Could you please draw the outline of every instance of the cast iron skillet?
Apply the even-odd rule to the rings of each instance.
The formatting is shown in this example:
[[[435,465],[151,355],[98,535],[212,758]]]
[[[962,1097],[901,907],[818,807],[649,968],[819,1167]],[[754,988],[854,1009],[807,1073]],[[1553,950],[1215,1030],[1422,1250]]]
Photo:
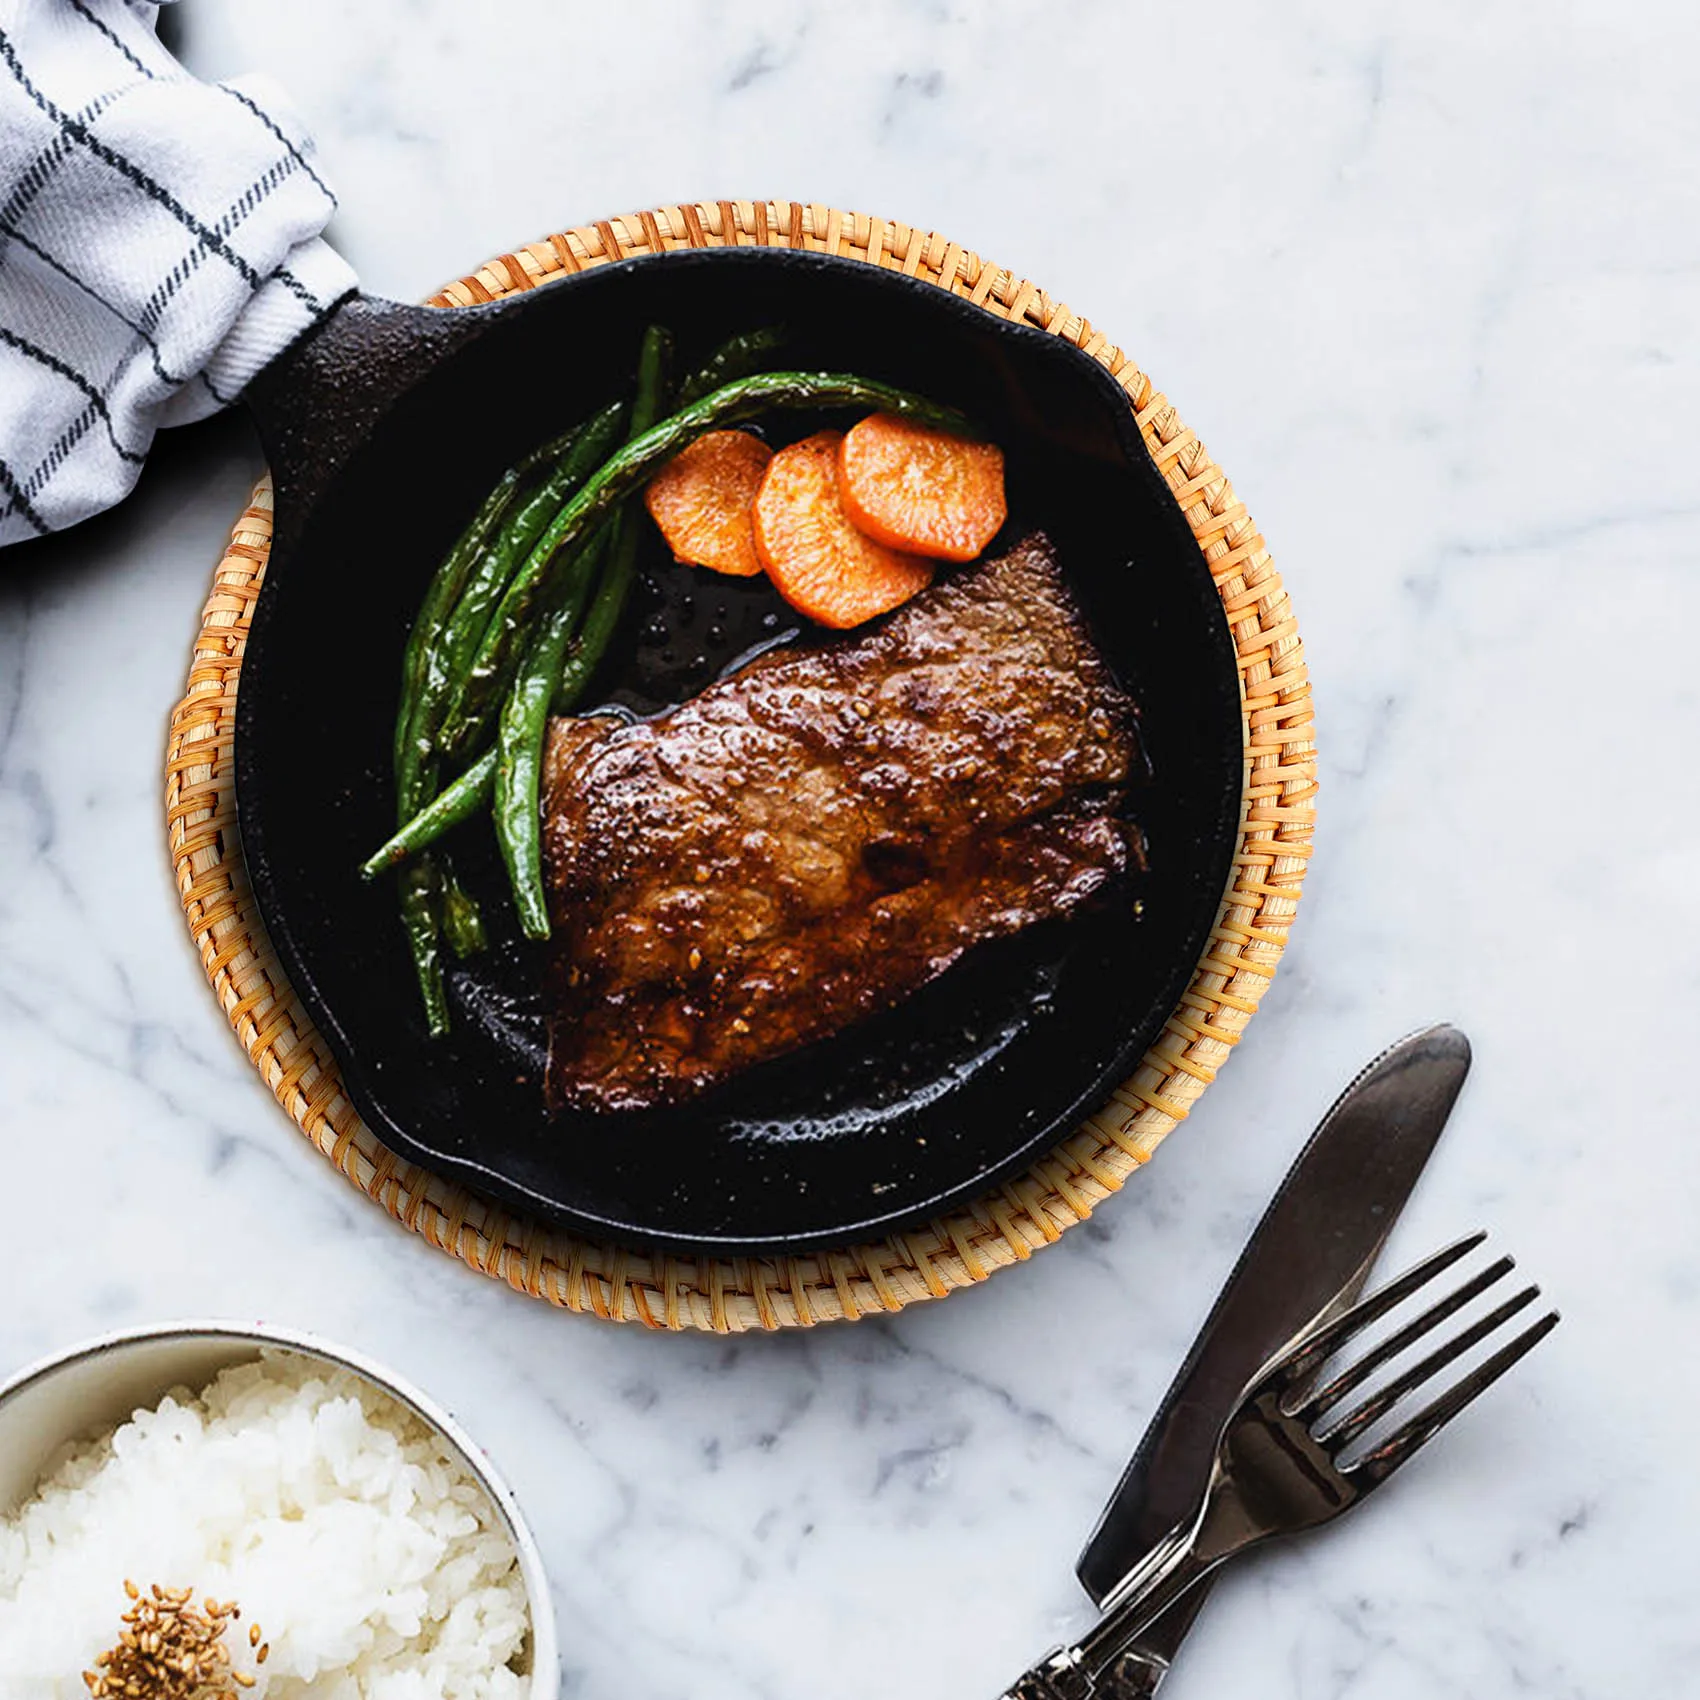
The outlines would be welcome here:
[[[1106,1097],[1156,1035],[1199,956],[1230,868],[1243,769],[1236,659],[1217,595],[1193,538],[1143,447],[1124,395],[1098,364],[1047,333],[1006,323],[925,283],[822,255],[776,250],[680,252],[601,268],[486,307],[442,312],[353,297],[250,389],[277,485],[277,527],[241,675],[235,752],[241,835],[261,914],[295,989],[334,1050],[353,1102],[400,1155],[508,1205],[597,1237],[684,1251],[791,1251],[867,1240],[918,1222],[1020,1170]],[[485,822],[463,828],[454,848],[497,931],[496,949],[450,975],[456,1027],[447,1041],[427,1041],[391,886],[363,886],[355,867],[391,828],[390,748],[402,645],[432,568],[507,463],[629,386],[640,331],[652,320],[674,330],[684,368],[730,332],[779,321],[794,333],[783,364],[871,374],[965,408],[1007,452],[1012,514],[1006,540],[1037,524],[1051,535],[1103,650],[1140,703],[1150,775],[1134,806],[1149,843],[1149,872],[1089,917],[1042,927],[981,951],[887,1015],[747,1074],[689,1105],[652,1112],[547,1117],[542,1106],[541,958],[515,937]],[[647,591],[597,693],[644,711],[690,694],[788,619],[770,589],[672,566],[656,542]],[[822,423],[792,415],[776,427],[788,438]]]

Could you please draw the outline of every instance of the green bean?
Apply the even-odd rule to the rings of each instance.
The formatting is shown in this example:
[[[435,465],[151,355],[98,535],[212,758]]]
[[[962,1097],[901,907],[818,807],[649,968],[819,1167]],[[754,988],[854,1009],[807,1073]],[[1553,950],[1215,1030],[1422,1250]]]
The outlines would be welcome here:
[[[440,639],[486,547],[507,521],[515,505],[530,484],[538,467],[566,455],[581,427],[576,427],[540,445],[507,469],[439,567],[414,622],[404,654],[402,698],[396,726],[395,765],[399,781],[409,770],[408,750],[419,746],[414,730],[431,651]],[[398,819],[405,819],[418,805],[419,797],[398,797]],[[422,753],[413,759],[415,767],[429,756],[429,739]],[[408,787],[398,783],[398,793]]]
[[[563,663],[551,705],[553,714],[569,714],[582,696],[603,656],[621,617],[635,573],[636,545],[639,532],[630,509],[621,516],[620,530],[583,623]]]
[[[548,450],[559,452],[563,442],[557,439],[507,471],[481,505],[435,573],[410,632],[403,659],[403,680],[393,748],[398,825],[408,820],[435,784],[434,766],[429,759],[429,740],[422,751],[416,732],[422,685],[430,656],[486,544],[508,518],[532,463]],[[434,868],[426,865],[409,880],[400,895],[403,921],[433,1035],[447,1029],[447,1014],[439,947],[441,889]],[[456,935],[462,940],[470,936],[456,915]]]
[[[566,590],[533,637],[499,714],[492,817],[523,932],[530,938],[547,938],[549,925],[542,878],[540,820],[541,759],[550,705],[567,649],[586,602],[597,562],[606,549],[606,530],[577,554]]]
[[[444,862],[442,901],[442,922],[444,935],[457,956],[463,960],[485,950],[488,942],[481,911],[476,901],[460,883],[451,865]]]
[[[589,610],[564,663],[552,706],[554,714],[568,714],[575,708],[594,675],[619,624],[633,583],[642,523],[629,501],[620,521],[620,529]],[[790,333],[783,327],[768,327],[734,336],[720,345],[697,371],[684,380],[673,400],[681,407],[731,380],[750,374],[764,355],[783,345]]]
[[[637,515],[629,510],[599,531],[573,564],[565,590],[533,640],[501,709],[498,726],[498,750],[493,813],[498,841],[506,864],[522,929],[530,938],[548,938],[550,930],[542,868],[540,808],[542,761],[550,709],[562,677],[569,644],[582,614],[600,557],[610,556],[609,572],[630,577],[639,535]],[[641,436],[652,427],[665,408],[666,376],[672,345],[670,336],[658,326],[646,329],[640,351],[636,391],[631,416],[631,439]]]
[[[498,751],[493,747],[400,828],[361,866],[362,877],[369,882],[419,853],[456,826],[473,817],[492,794]],[[619,622],[634,576],[635,550],[624,549],[625,525],[609,558],[580,631],[569,648],[551,702],[552,714],[570,713],[587,687]]]
[[[497,757],[494,746],[401,827],[360,867],[363,878],[369,881],[419,853],[453,827],[472,817],[491,794]]]
[[[395,763],[398,773],[403,769],[411,743],[411,728],[428,647],[435,642],[464,589],[468,577],[489,535],[507,514],[521,481],[521,470],[517,466],[508,469],[461,534],[435,574],[411,629],[403,660],[403,691],[396,729]]]
[[[369,881],[423,851],[452,828],[472,817],[493,792],[498,755],[492,747],[450,784],[399,824],[398,829],[361,867],[362,877]],[[620,575],[613,573],[613,561],[603,574],[582,640],[573,645],[560,684],[553,689],[555,712],[566,712],[582,688],[612,633],[625,592],[612,599],[608,589],[617,577],[630,580],[631,544],[616,552],[628,563]],[[665,333],[653,330],[646,338],[639,369],[640,401],[647,411],[652,403],[643,393],[647,385],[655,394],[654,408],[658,408],[665,361],[670,352],[670,341],[663,341]],[[618,421],[624,404],[596,416],[593,427],[607,428],[603,421]],[[632,527],[622,525],[621,543]],[[596,635],[593,654],[590,643],[593,625]],[[578,683],[570,685],[568,675]]]
[[[964,435],[970,430],[962,415],[916,395],[852,375],[782,371],[756,375],[722,387],[630,441],[589,478],[543,532],[504,593],[443,729],[442,740],[448,747],[460,746],[483,730],[511,671],[512,659],[529,628],[535,608],[577,548],[661,464],[711,429],[743,421],[774,409],[864,407],[903,415]]]
[[[675,406],[684,407],[728,383],[759,370],[768,355],[777,351],[789,339],[789,332],[783,326],[771,326],[734,335],[713,350],[701,367],[683,380],[675,397]]]
[[[563,663],[555,689],[551,710],[558,715],[571,712],[588,686],[607,649],[622,616],[635,574],[643,521],[633,501],[629,499],[617,522],[614,541],[588,612]],[[639,401],[634,409],[634,436],[642,434],[635,426],[645,404],[640,373]],[[653,417],[643,420],[646,430],[654,424]]]
[[[448,1006],[442,971],[436,903],[438,876],[430,858],[422,858],[403,869],[400,882],[401,913],[425,1009],[428,1029],[433,1038],[448,1032],[449,1025]]]
[[[626,516],[622,515],[622,527],[581,628],[570,646],[552,697],[551,712],[565,715],[575,707],[603,656],[620,619],[634,576],[635,548],[625,548]],[[361,867],[362,877],[370,881],[425,849],[453,827],[472,817],[492,794],[498,752],[492,747],[385,842]]]
[[[625,403],[614,403],[595,415],[583,428],[557,466],[490,542],[437,644],[430,650],[413,737],[425,761],[434,749],[450,755],[463,746],[463,740],[445,741],[441,735],[456,700],[467,668],[478,649],[492,613],[512,577],[544,529],[583,482],[607,457],[621,437],[626,415]]]
[[[436,788],[435,733],[451,677],[445,666],[446,647],[475,645],[507,575],[496,576],[504,561],[509,572],[572,488],[612,448],[623,410],[610,408],[584,428],[587,450],[576,462],[571,452],[580,427],[544,443],[507,471],[480,507],[433,578],[404,652],[402,697],[397,720],[394,753],[398,826],[405,827]],[[460,884],[426,858],[404,875],[400,897],[402,920],[432,1035],[443,1034],[449,1025],[439,940],[446,925],[452,946],[462,955],[483,945],[482,917]],[[557,457],[572,465],[572,484],[558,472],[513,513],[536,468]],[[475,615],[464,606],[470,589],[475,611],[482,593],[483,611]]]

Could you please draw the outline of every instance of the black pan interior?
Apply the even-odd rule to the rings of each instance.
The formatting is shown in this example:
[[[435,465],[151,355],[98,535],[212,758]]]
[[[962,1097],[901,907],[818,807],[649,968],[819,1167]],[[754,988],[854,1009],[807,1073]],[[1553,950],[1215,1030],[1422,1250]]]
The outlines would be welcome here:
[[[592,271],[537,292],[388,408],[311,509],[279,528],[293,542],[270,566],[241,678],[237,757],[241,829],[263,915],[293,983],[337,1054],[351,1096],[370,1124],[403,1157],[561,1226],[637,1245],[689,1250],[791,1250],[864,1240],[915,1223],[1017,1171],[1101,1100],[1155,1036],[1198,957],[1229,869],[1243,773],[1235,656],[1217,596],[1193,538],[1143,448],[1124,396],[1098,365],[1044,332],[1009,325],[930,286],[822,256],[748,250],[681,254]],[[496,949],[451,974],[457,1026],[448,1041],[427,1040],[391,888],[362,884],[355,867],[392,827],[389,754],[401,651],[425,582],[477,502],[513,458],[629,387],[639,336],[650,321],[673,329],[684,368],[732,331],[781,322],[793,337],[784,364],[863,372],[963,406],[1007,452],[1012,514],[1006,540],[1041,526],[1055,542],[1100,646],[1140,703],[1149,774],[1133,806],[1148,839],[1149,871],[1092,915],[983,949],[888,1015],[750,1073],[690,1105],[655,1112],[547,1117],[542,1105],[541,957],[514,936],[486,822],[464,828],[452,846],[495,927]],[[646,564],[646,588],[595,694],[645,711],[694,692],[743,651],[796,623],[767,588],[673,566],[656,540]],[[832,421],[794,416],[776,423],[776,442]]]

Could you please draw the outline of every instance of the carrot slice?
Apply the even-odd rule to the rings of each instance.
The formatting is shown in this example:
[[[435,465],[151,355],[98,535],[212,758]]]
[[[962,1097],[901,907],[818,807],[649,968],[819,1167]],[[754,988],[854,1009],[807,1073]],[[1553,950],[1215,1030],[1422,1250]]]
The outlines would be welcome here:
[[[968,561],[978,556],[1002,525],[1007,515],[1002,451],[997,446],[954,436],[887,414],[873,414],[851,427],[842,444],[838,469],[843,506],[856,526],[883,544],[908,553],[954,561]]]
[[[768,466],[753,508],[755,545],[771,579],[789,604],[816,622],[838,629],[851,628],[902,604],[930,583],[934,569],[929,562],[886,548],[854,527],[840,502],[837,469],[842,434],[826,430],[778,452]]]
[[[711,431],[685,448],[654,475],[645,489],[645,503],[677,560],[737,576],[754,576],[763,571],[752,534],[751,506],[773,453],[764,442],[743,430]]]

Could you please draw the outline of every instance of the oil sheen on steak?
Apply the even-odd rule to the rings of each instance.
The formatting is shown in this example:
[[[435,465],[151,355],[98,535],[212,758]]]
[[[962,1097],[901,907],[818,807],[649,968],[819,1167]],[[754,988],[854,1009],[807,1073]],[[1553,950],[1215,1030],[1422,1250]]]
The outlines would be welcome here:
[[[555,939],[548,1088],[551,1103],[585,1109],[635,1108],[688,1098],[752,1065],[829,1035],[902,1000],[978,944],[1075,909],[1139,857],[1137,831],[1120,815],[1136,748],[1133,707],[1096,651],[1046,539],[1034,534],[1007,554],[943,579],[865,635],[822,646],[769,652],[672,711],[636,725],[605,717],[558,719],[551,726],[544,789],[544,836]]]

